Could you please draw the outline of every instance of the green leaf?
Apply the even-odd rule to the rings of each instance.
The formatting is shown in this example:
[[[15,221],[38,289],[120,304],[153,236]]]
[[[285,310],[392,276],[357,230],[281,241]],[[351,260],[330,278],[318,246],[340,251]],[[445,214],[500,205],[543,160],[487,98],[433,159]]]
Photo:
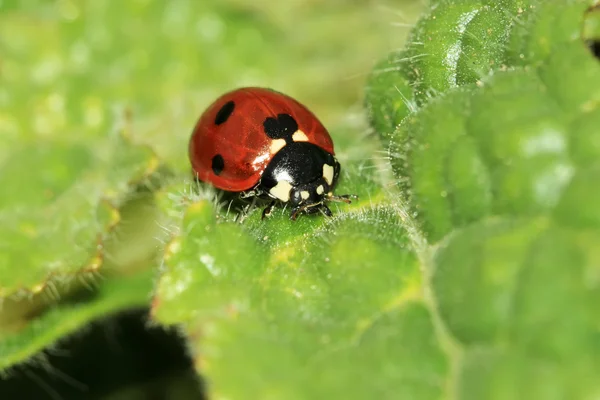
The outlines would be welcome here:
[[[484,220],[456,232],[438,251],[433,285],[440,307],[440,312],[450,331],[465,347],[464,362],[459,383],[461,398],[470,399],[493,398],[585,398],[598,391],[597,372],[600,365],[596,305],[600,297],[596,279],[599,273],[597,244],[600,237],[597,231],[584,235],[556,224],[547,218],[525,219],[495,218]]]
[[[569,44],[573,47],[579,46],[583,43],[581,35],[586,9],[596,0],[562,0],[560,4],[544,0],[529,0],[526,7],[521,7],[522,11],[519,15],[519,23],[514,24],[511,41],[507,50],[508,65],[540,65],[547,57],[560,51],[559,49]]]
[[[102,266],[103,247],[108,231],[121,219],[117,208],[122,202],[132,184],[139,182],[155,168],[156,161],[147,149],[133,146],[119,136],[109,145],[104,148],[97,146],[92,154],[89,144],[45,141],[22,145],[15,149],[0,167],[3,177],[3,191],[5,195],[0,202],[0,235],[3,239],[0,261],[0,298],[23,292],[37,293],[44,290],[49,278],[69,280],[77,273],[95,273]],[[31,168],[37,164],[41,168]]]
[[[111,279],[93,290],[84,289],[67,296],[56,306],[51,308],[39,315],[32,321],[22,321],[21,325],[12,324],[10,330],[6,329],[5,323],[0,333],[0,371],[10,374],[10,370],[4,371],[10,367],[26,360],[31,363],[39,362],[34,356],[52,343],[74,333],[91,320],[107,314],[131,307],[140,307],[146,305],[152,288],[153,280],[153,272],[149,270],[143,273]],[[9,309],[19,308],[20,304],[9,299],[4,302],[2,306]]]
[[[90,73],[90,49],[79,34],[76,24],[70,23],[79,13],[76,5],[64,2],[46,9],[48,20],[40,24],[40,14],[31,9],[41,11],[42,7],[37,3],[19,4],[11,2],[3,5],[0,15],[0,46],[3,56],[2,84],[0,90],[0,171],[2,187],[0,206],[0,299],[17,299],[43,293],[65,293],[81,285],[80,281],[92,280],[101,269],[106,253],[104,248],[109,236],[121,218],[119,210],[137,186],[148,184],[147,178],[156,171],[159,163],[153,151],[131,138],[131,119],[126,110],[118,107],[114,117],[110,115],[114,104],[109,97],[104,99],[95,91],[111,85],[99,84],[92,90],[95,81],[107,83],[95,70]],[[27,315],[27,306],[21,311]]]
[[[524,20],[513,30],[504,67],[474,82],[455,87],[439,87],[438,94],[404,119],[391,138],[390,155],[398,184],[422,233],[434,247],[431,288],[442,323],[461,350],[454,372],[457,398],[473,399],[536,398],[586,398],[596,393],[599,347],[598,317],[594,310],[600,295],[597,244],[600,239],[597,199],[598,161],[597,130],[600,65],[580,34],[588,2],[539,2],[515,18]],[[434,85],[440,81],[432,71],[423,82]],[[460,2],[441,2],[439,7],[453,7]]]
[[[156,254],[157,240],[164,236],[159,226],[162,217],[153,203],[153,193],[140,191],[132,194],[125,204],[119,209],[121,220],[107,236],[102,247],[102,265],[98,270],[80,272],[46,281],[43,290],[35,293],[19,293],[0,300],[0,372],[22,362],[35,362],[37,353],[66,336],[76,332],[92,320],[126,308],[146,306],[149,301],[155,274],[149,266],[156,265]]]
[[[494,2],[466,1],[439,1],[425,16],[421,18],[413,30],[406,51],[405,75],[409,77],[419,104],[425,102],[429,98],[454,87],[475,82],[505,63],[505,48],[512,24],[511,19],[519,18],[514,14],[520,2],[508,0]]]
[[[481,88],[475,87],[470,91],[457,91],[431,102],[410,117],[397,131],[392,140],[391,153],[394,169],[427,236],[432,241],[438,241],[454,228],[488,215],[532,215],[551,211],[560,201],[562,193],[585,159],[597,159],[594,134],[586,136],[585,131],[592,128],[588,123],[598,117],[597,111],[581,107],[576,118],[571,115],[571,106],[562,109],[534,70],[515,70],[508,72],[499,72],[484,81]],[[588,96],[596,96],[586,91],[582,92],[580,104],[589,104],[596,101]],[[584,160],[579,161],[578,151],[583,153]],[[569,96],[576,97],[571,90]]]
[[[582,38],[586,41],[588,45],[592,45],[592,46],[600,40],[600,7],[596,4],[595,6],[591,6],[587,11],[584,18],[584,23],[582,33]]]
[[[369,77],[365,91],[365,106],[369,121],[376,133],[380,135],[383,141],[387,142],[397,126],[408,114],[416,109],[413,90],[408,79],[404,77],[402,64],[408,61],[403,52],[396,52],[376,65]]]
[[[194,349],[197,367],[210,377],[211,390],[218,397],[241,398],[250,392],[261,398],[322,398],[348,392],[352,398],[363,398],[373,393],[383,396],[401,385],[409,396],[432,398],[439,395],[447,367],[446,359],[437,343],[431,316],[423,300],[418,259],[394,209],[379,207],[342,214],[330,222],[318,221],[319,225],[310,236],[302,234],[283,242],[262,236],[249,223],[237,224],[215,218],[215,210],[207,200],[198,200],[186,209],[181,231],[167,247],[165,268],[157,289],[153,312],[156,319],[167,324],[182,323]],[[356,365],[360,368],[339,368],[344,365]],[[363,371],[373,371],[377,379]],[[248,368],[248,360],[252,360],[252,370]],[[280,221],[268,221],[273,226]]]
[[[365,106],[370,125],[389,148],[393,179],[386,173],[386,160],[371,156],[375,174],[349,156],[341,163],[346,169],[340,191],[352,184],[360,194],[366,184],[373,197],[337,211],[331,220],[304,217],[292,225],[280,210],[268,221],[259,221],[260,210],[253,210],[240,224],[210,192],[178,189],[169,196],[178,206],[161,203],[178,214],[154,300],[153,317],[164,325],[181,324],[190,342],[197,369],[205,374],[214,398],[309,398],[378,398],[555,399],[588,398],[598,392],[599,319],[594,311],[600,297],[598,235],[598,143],[596,130],[600,65],[580,34],[588,1],[450,1],[436,1],[414,29],[406,49],[391,54],[376,65],[367,83]],[[342,142],[343,151],[378,154],[357,140]]]

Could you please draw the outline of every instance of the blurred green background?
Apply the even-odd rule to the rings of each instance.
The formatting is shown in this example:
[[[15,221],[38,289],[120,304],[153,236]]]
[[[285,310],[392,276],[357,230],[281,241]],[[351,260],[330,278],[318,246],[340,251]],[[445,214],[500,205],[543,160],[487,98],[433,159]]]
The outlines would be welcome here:
[[[357,137],[344,137],[344,127],[351,126],[356,133],[366,129],[362,102],[364,81],[375,62],[391,50],[401,47],[411,26],[422,8],[424,0],[290,0],[286,1],[258,0],[80,1],[0,0],[0,165],[8,158],[16,147],[47,140],[82,144],[90,149],[104,149],[107,139],[124,120],[133,139],[151,146],[161,161],[177,172],[188,173],[187,142],[194,123],[206,105],[223,92],[242,85],[269,86],[298,98],[319,116],[340,145]],[[93,323],[87,330],[59,344],[27,366],[17,367],[0,381],[0,400],[27,397],[39,399],[100,398],[122,399],[199,398],[200,394],[176,334],[143,330],[145,309]]]
[[[187,169],[186,144],[195,120],[207,104],[224,91],[243,85],[270,86],[297,98],[316,112],[327,126],[337,125],[352,113],[361,113],[362,84],[373,63],[388,51],[401,46],[422,5],[419,0],[361,0],[292,0],[280,2],[263,0],[87,1],[2,0],[0,8],[0,46],[2,57],[0,97],[0,127],[3,142],[53,136],[102,137],[125,112],[131,113],[135,137],[149,143],[165,160],[183,169]],[[0,158],[8,151],[8,146],[0,146]]]

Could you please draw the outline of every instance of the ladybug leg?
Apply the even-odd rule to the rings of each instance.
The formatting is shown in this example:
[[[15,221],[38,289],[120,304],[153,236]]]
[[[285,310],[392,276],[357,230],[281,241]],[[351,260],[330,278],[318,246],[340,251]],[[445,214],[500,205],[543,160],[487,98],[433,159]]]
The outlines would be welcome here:
[[[320,209],[320,210],[324,215],[328,217],[332,217],[333,215],[331,211],[327,205],[323,204],[322,205]]]
[[[271,215],[274,204],[275,206],[275,201],[271,201],[263,210],[261,219],[263,219],[263,220]]]
[[[309,209],[309,213],[317,212],[316,211],[317,210],[324,212],[328,216],[327,211],[331,214],[331,212],[323,203],[307,204],[309,203],[301,205],[300,205],[292,209],[292,212],[290,218],[291,220],[295,221],[300,213],[308,209]],[[328,210],[326,211],[322,211],[324,206]],[[315,211],[311,211],[314,209]]]
[[[304,206],[298,206],[294,208],[293,208],[290,216],[290,220],[295,221],[300,213],[307,207]]]
[[[351,199],[358,199],[358,196],[353,194],[347,194],[343,195],[331,195],[327,197],[328,200],[338,202],[343,202],[349,204],[351,203]]]
[[[247,199],[245,198],[255,197],[259,195],[261,193],[255,190],[249,190],[240,193],[239,196],[242,199]]]
[[[239,215],[239,222],[241,223],[248,217],[250,213],[255,207],[258,199],[257,197],[252,197],[252,202],[244,207],[241,211]]]

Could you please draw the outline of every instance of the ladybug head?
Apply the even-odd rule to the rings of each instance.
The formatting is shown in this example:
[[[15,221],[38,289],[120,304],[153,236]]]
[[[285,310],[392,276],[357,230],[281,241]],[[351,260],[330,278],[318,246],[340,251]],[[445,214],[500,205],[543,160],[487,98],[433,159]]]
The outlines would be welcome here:
[[[263,174],[259,185],[261,190],[267,193],[272,197],[292,206],[292,220],[301,212],[310,214],[321,212],[331,216],[331,212],[324,202],[334,197],[332,191],[340,174],[340,164],[331,153],[311,143],[305,142],[294,142],[285,146],[273,157]]]
[[[289,202],[292,207],[292,210],[300,209],[308,214],[312,214],[321,211],[325,212],[327,214],[329,211],[327,207],[324,203],[327,197],[332,195],[329,184],[326,179],[321,178],[316,181],[295,186],[291,188]]]

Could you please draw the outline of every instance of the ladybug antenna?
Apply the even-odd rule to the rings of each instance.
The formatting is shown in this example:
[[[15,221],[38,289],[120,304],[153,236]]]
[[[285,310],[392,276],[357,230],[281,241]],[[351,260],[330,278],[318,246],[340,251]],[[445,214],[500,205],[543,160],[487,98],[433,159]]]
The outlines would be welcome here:
[[[306,210],[314,209],[320,211],[324,216],[332,217],[333,215],[331,211],[327,205],[322,202],[316,203],[307,203],[294,208],[290,216],[291,220],[295,221],[300,213]],[[311,214],[314,212],[308,212]]]
[[[343,202],[347,204],[349,204],[353,201],[350,199],[353,199],[358,200],[358,196],[353,194],[337,195],[335,195],[331,194],[327,196],[327,200],[337,202]]]

